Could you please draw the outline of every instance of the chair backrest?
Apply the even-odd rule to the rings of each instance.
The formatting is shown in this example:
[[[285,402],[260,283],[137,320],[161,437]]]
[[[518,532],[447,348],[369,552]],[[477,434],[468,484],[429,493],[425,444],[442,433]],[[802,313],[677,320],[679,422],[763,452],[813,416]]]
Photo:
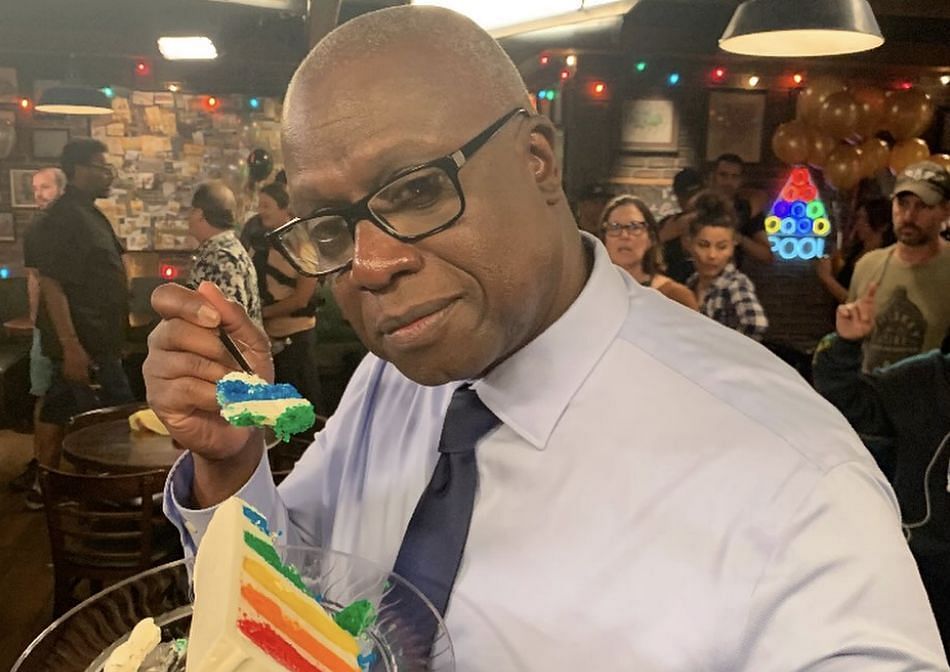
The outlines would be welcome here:
[[[160,470],[124,475],[81,475],[62,472],[41,466],[39,476],[43,493],[55,570],[77,571],[81,568],[96,569],[103,578],[121,578],[143,570],[154,564],[156,532],[169,526],[155,497],[162,492],[166,474]]]
[[[94,424],[120,419],[127,418],[137,411],[147,408],[147,404],[142,401],[118,406],[99,408],[75,415],[70,420],[66,428],[66,434]]]

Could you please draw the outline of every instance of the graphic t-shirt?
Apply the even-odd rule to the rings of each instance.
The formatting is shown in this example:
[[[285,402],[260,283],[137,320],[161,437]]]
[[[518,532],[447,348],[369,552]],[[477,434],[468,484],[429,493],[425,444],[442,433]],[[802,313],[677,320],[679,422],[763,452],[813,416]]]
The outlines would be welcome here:
[[[919,353],[938,348],[950,330],[950,246],[944,246],[939,255],[925,264],[911,266],[901,261],[895,252],[896,245],[867,253],[856,266],[850,290],[849,301],[864,295],[871,281],[879,283],[875,299],[875,327],[864,346],[863,370],[868,371],[891,364]]]

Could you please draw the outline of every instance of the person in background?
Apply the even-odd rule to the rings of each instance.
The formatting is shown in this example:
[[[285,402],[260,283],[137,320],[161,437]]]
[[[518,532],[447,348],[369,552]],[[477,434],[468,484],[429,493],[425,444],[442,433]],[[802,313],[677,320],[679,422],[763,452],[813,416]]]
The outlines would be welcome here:
[[[754,285],[748,277],[736,268],[733,259],[737,244],[737,238],[735,213],[729,201],[713,191],[703,191],[692,199],[690,206],[695,215],[690,225],[689,236],[689,249],[696,271],[687,284],[694,293],[701,313],[756,340],[762,339],[768,327],[768,320],[756,295]]]
[[[52,361],[42,353],[40,329],[37,323],[41,296],[39,272],[36,267],[35,237],[31,235],[33,225],[24,238],[24,264],[27,280],[27,289],[31,323],[34,324],[30,354],[30,394],[35,397],[33,424],[34,428],[34,456],[29,462],[24,472],[12,480],[10,484],[13,490],[26,492],[37,489],[39,455],[54,453],[48,445],[50,441],[55,441],[58,435],[57,425],[40,420],[43,398],[51,385]],[[56,167],[47,167],[39,170],[32,176],[34,201],[41,213],[63,194],[66,184],[66,177],[62,170]],[[40,501],[33,497],[26,502],[29,508],[38,507]]]
[[[234,221],[235,198],[230,189],[221,181],[208,181],[199,185],[194,194],[188,217],[189,232],[199,243],[188,282],[189,286],[196,287],[203,281],[209,281],[219,287],[224,295],[240,304],[254,321],[261,325],[262,317],[257,275],[250,257],[235,234]]]
[[[611,198],[611,194],[605,186],[601,184],[594,183],[588,185],[581,191],[576,204],[576,219],[579,228],[596,236],[600,235],[599,218],[605,205]]]
[[[695,296],[688,288],[663,274],[665,269],[661,247],[659,241],[656,221],[648,207],[641,199],[628,195],[621,195],[608,202],[600,217],[600,234],[612,262],[626,271],[641,285],[655,289],[665,296],[694,310],[698,308]]]
[[[816,261],[816,274],[828,292],[841,304],[848,301],[848,291],[857,262],[868,252],[888,246],[895,242],[891,217],[891,202],[883,198],[875,198],[862,201],[856,209],[849,240],[843,255],[840,259],[840,266],[835,271],[835,262],[839,260],[825,256]]]
[[[913,355],[937,348],[950,327],[950,246],[939,236],[943,223],[950,215],[950,172],[942,165],[927,161],[911,165],[897,176],[892,198],[893,228],[897,241],[894,245],[869,252],[857,262],[849,292],[850,302],[865,295],[872,282],[878,287],[875,297],[875,327],[864,341],[863,371],[869,372]]]
[[[276,382],[293,384],[301,394],[313,404],[318,414],[325,413],[318,370],[315,359],[316,341],[316,306],[318,278],[301,275],[276,249],[269,245],[267,250],[255,251],[253,260],[257,275],[262,303],[263,325],[272,345]],[[274,231],[291,219],[289,196],[285,184],[274,182],[260,189],[258,204],[259,214],[265,231]]]
[[[134,400],[121,360],[128,325],[129,303],[128,281],[122,259],[123,250],[108,220],[94,204],[95,199],[108,197],[115,170],[106,160],[106,146],[97,140],[79,137],[67,143],[62,150],[61,167],[68,180],[63,195],[52,203],[31,230],[29,246],[31,262],[40,274],[41,306],[38,316],[43,351],[53,362],[51,382],[40,411],[40,421],[56,425],[37,457],[41,465],[58,467],[64,428],[72,416],[95,408],[129,403]]]
[[[687,240],[690,222],[694,219],[696,213],[689,211],[688,202],[693,196],[704,188],[701,174],[693,168],[685,168],[677,173],[673,180],[673,191],[681,212],[667,216],[660,223],[659,239],[663,244],[663,257],[666,264],[666,272],[675,282],[686,283],[695,271],[687,250],[688,245]]]
[[[553,123],[535,112],[520,74],[499,44],[471,20],[442,8],[408,5],[363,14],[340,25],[316,45],[294,74],[283,105],[282,138],[296,218],[271,236],[300,270],[328,279],[345,315],[371,351],[350,381],[339,407],[278,489],[269,469],[261,430],[230,425],[219,415],[214,382],[236,367],[216,333],[230,333],[260,376],[271,377],[268,338],[241,309],[206,282],[195,291],[169,282],[155,289],[151,303],[163,318],[152,333],[143,370],[151,406],[186,452],[169,473],[163,508],[178,529],[187,555],[198,553],[216,506],[236,493],[263,513],[280,539],[353,553],[415,583],[445,620],[459,670],[475,672],[607,670],[617,668],[649,672],[796,670],[847,672],[946,671],[947,663],[915,564],[900,533],[899,512],[890,487],[844,418],[766,349],[641,286],[611,262],[600,240],[579,230],[562,188]],[[427,651],[433,630],[407,620],[407,632]],[[394,101],[391,105],[355,104],[355,100]]]
[[[738,268],[742,268],[745,254],[761,263],[770,264],[774,259],[769,240],[764,228],[764,220],[760,213],[754,213],[751,203],[739,194],[743,184],[744,162],[738,155],[727,153],[718,157],[714,163],[709,178],[709,186],[732,203],[735,212],[737,244],[733,261]]]
[[[906,359],[868,374],[862,373],[862,343],[874,330],[876,285],[872,282],[865,295],[856,301],[839,307],[836,316],[836,333],[825,338],[816,350],[813,366],[813,381],[817,390],[838,408],[864,441],[895,489],[910,546],[929,597],[946,650],[950,651],[950,485],[950,333],[945,336],[942,347]]]

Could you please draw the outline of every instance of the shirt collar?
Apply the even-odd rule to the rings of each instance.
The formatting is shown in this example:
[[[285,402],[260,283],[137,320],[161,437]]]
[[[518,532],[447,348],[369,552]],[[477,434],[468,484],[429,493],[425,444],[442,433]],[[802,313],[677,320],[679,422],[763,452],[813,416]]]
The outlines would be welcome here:
[[[737,269],[733,262],[729,262],[722,272],[714,281],[713,286],[717,288],[725,288],[731,286],[735,275],[737,271]]]
[[[224,229],[201,242],[198,249],[205,249],[212,246],[217,245],[225,244],[229,242],[229,238],[234,237],[234,233],[233,229]]]
[[[590,234],[581,232],[585,249],[594,253],[593,269],[581,293],[562,316],[537,337],[512,355],[474,385],[481,400],[503,422],[536,448],[543,450],[560,417],[575,394],[615,338],[627,316],[629,305],[629,287],[619,269],[612,264],[602,243]]]

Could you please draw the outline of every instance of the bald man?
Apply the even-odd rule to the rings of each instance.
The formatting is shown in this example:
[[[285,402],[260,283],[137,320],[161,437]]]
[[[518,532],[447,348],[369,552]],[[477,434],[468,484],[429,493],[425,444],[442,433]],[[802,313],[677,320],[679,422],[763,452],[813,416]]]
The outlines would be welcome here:
[[[294,75],[284,106],[284,152],[295,211],[303,215],[271,236],[298,271],[326,278],[348,320],[371,351],[353,376],[337,411],[278,490],[273,485],[259,432],[223,423],[215,398],[215,381],[236,367],[214,332],[223,325],[262,377],[273,375],[264,334],[212,286],[160,288],[152,302],[165,319],[153,332],[144,369],[150,403],[188,452],[169,475],[164,505],[190,555],[198,548],[216,505],[236,493],[266,514],[282,540],[351,552],[397,572],[417,585],[445,617],[459,672],[625,670],[665,672],[703,669],[849,671],[946,670],[946,663],[926,598],[900,530],[898,511],[890,488],[848,425],[793,372],[758,345],[640,286],[613,265],[595,237],[579,232],[560,186],[552,123],[530,109],[524,84],[503,51],[486,33],[459,15],[433,8],[401,7],[361,16],[341,26],[316,46]],[[394,606],[421,641],[430,641],[434,631],[406,602]]]
[[[234,229],[236,201],[232,192],[222,181],[212,180],[199,185],[194,194],[188,217],[189,232],[199,243],[188,281],[189,286],[196,287],[203,281],[214,283],[227,297],[241,305],[256,323],[262,324],[261,303],[256,272],[250,257],[238,238]]]
[[[37,269],[37,243],[36,228],[40,223],[38,217],[24,239],[24,264],[27,277],[27,286],[31,321],[34,325],[32,346],[30,353],[30,394],[36,397],[33,419],[34,425],[34,456],[27,465],[25,471],[10,482],[14,490],[33,491],[26,501],[27,508],[38,509],[42,500],[38,492],[37,467],[40,462],[49,464],[51,459],[46,457],[56,454],[57,442],[62,440],[57,425],[42,421],[41,416],[43,398],[51,385],[52,375],[52,361],[43,354],[40,330],[36,324],[41,301],[40,275]],[[58,167],[44,167],[32,175],[34,201],[41,213],[63,194],[66,184],[66,174]]]

